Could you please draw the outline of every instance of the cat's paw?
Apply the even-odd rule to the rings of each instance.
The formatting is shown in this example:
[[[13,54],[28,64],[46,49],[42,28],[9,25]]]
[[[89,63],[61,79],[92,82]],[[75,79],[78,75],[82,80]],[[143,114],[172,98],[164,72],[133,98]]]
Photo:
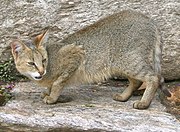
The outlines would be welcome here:
[[[120,94],[114,94],[113,96],[113,100],[123,102],[127,101],[129,98],[122,98],[124,97]]]
[[[56,99],[55,101],[52,97],[48,96],[45,96],[43,100],[44,102],[44,103],[48,104],[52,104],[56,103]]]
[[[40,96],[43,100],[46,96],[48,96],[50,95],[46,92],[42,92],[40,95]]]
[[[148,108],[150,104],[146,102],[141,101],[137,101],[133,104],[133,108],[138,109],[147,109]]]

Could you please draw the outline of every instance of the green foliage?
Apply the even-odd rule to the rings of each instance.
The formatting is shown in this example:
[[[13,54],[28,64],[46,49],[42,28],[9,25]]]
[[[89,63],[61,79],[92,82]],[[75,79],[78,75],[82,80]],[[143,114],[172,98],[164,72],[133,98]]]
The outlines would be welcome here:
[[[22,75],[19,74],[15,67],[15,66],[14,62],[12,58],[8,59],[10,60],[5,61],[1,62],[3,61],[0,61],[0,82],[6,82],[6,83],[14,81],[27,80],[27,78]]]
[[[15,86],[14,83],[12,83],[6,84],[6,85],[1,82],[0,83],[0,106],[4,105],[13,97],[11,91],[14,87]]]
[[[10,59],[9,60],[2,63],[0,63],[0,80],[4,82],[8,82],[13,81],[15,80],[15,76],[13,75],[14,71],[13,65],[13,61],[14,60]]]
[[[11,91],[13,88],[14,87],[14,83],[12,83],[19,80],[24,78],[22,77],[24,76],[19,75],[16,69],[15,70],[15,66],[12,58],[8,59],[10,60],[4,61],[0,61],[0,106],[2,106],[6,104],[12,97],[12,95]]]

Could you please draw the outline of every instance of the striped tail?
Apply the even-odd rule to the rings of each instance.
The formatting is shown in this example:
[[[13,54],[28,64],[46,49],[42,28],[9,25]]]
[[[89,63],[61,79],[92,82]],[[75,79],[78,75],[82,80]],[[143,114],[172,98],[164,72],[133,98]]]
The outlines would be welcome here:
[[[158,30],[156,30],[156,37],[157,35],[156,39],[157,37],[154,53],[154,67],[156,74],[157,72],[160,78],[159,86],[161,90],[166,96],[171,97],[171,94],[169,90],[165,87],[164,83],[164,79],[161,74],[161,67],[162,53],[162,46],[161,37]]]

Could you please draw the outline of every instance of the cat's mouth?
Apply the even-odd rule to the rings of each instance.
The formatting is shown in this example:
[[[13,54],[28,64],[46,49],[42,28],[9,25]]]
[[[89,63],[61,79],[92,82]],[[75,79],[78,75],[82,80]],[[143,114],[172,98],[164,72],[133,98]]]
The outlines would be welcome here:
[[[41,80],[42,78],[42,76],[37,76],[39,77],[34,77],[35,80]]]
[[[37,81],[42,79],[43,77],[46,73],[46,70],[43,75],[41,75],[37,72],[30,72],[26,74],[26,75],[32,79]]]

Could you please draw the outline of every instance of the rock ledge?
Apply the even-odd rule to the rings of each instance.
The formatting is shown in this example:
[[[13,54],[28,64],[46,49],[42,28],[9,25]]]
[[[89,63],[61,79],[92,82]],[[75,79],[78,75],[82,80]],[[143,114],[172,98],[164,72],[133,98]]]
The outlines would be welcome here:
[[[152,132],[156,131],[167,132],[176,132],[180,131],[180,123],[175,117],[170,114],[166,113],[166,109],[160,102],[157,96],[153,101],[149,109],[145,110],[136,110],[131,107],[134,101],[140,98],[139,96],[134,96],[127,102],[117,102],[112,100],[112,95],[116,92],[121,92],[123,88],[114,87],[106,86],[98,86],[94,85],[90,86],[75,87],[65,88],[60,98],[58,103],[53,105],[47,105],[43,103],[39,96],[42,89],[30,82],[22,82],[17,84],[14,90],[15,99],[9,102],[6,106],[0,107],[0,121],[1,125],[0,130],[9,131],[64,131],[69,131],[67,132],[76,131],[121,131],[134,132],[138,131],[145,132],[145,131]],[[68,102],[64,101],[68,100]]]

